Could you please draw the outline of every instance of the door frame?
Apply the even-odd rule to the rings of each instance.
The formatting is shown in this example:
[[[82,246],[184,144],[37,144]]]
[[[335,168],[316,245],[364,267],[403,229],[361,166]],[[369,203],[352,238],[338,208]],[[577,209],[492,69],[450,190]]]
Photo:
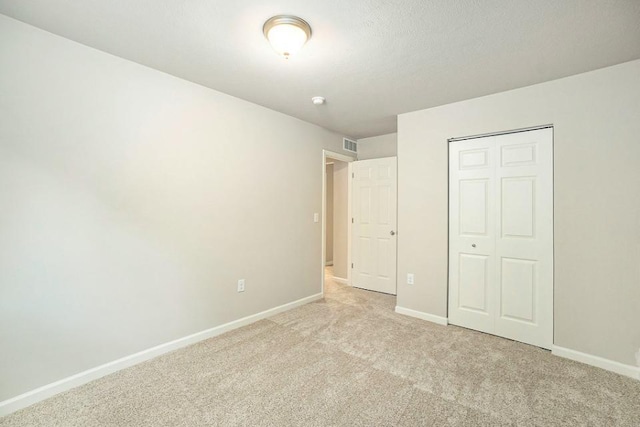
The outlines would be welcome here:
[[[450,219],[450,199],[451,195],[450,182],[450,155],[451,145],[457,142],[486,137],[498,136],[508,134],[532,131],[549,128],[552,130],[551,186],[552,216],[552,253],[551,257],[552,263],[551,269],[552,273],[552,309],[551,313],[552,333],[552,339],[551,346],[555,346],[555,267],[556,263],[555,256],[555,239],[556,235],[555,230],[555,127],[553,123],[543,125],[500,131],[477,134],[459,137],[452,137],[447,139],[447,281],[446,304],[447,320],[449,317],[449,302],[451,282],[450,271],[450,231],[451,226]],[[451,324],[448,320],[446,324]]]
[[[350,177],[352,173],[352,163],[358,159],[356,158],[328,150],[322,149],[322,208],[321,217],[322,219],[321,236],[321,292],[324,296],[326,258],[326,163],[327,159],[332,159],[348,163],[348,173]],[[347,235],[347,279],[348,285],[351,285],[351,222],[348,218],[351,218],[351,202],[352,180],[348,179],[347,198],[348,196],[347,209],[348,226]]]

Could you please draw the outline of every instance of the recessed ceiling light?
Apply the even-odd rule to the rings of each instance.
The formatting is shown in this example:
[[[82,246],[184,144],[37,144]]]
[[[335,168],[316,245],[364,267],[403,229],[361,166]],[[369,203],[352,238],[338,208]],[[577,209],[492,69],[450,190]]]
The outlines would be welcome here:
[[[314,96],[316,97],[312,97],[312,101],[314,105],[321,105],[325,103],[325,98],[321,96]]]
[[[308,23],[299,17],[288,15],[277,15],[266,21],[263,27],[263,33],[274,49],[281,55],[288,59],[290,55],[294,54],[299,51],[302,47],[311,37],[311,28]]]

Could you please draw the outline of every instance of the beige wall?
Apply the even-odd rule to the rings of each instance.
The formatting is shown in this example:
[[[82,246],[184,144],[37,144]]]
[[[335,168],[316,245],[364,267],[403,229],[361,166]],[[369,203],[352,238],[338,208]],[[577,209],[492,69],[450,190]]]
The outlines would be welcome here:
[[[399,119],[399,232],[398,305],[439,316],[447,316],[447,281],[448,173],[447,138],[548,124],[554,125],[555,328],[555,345],[635,366],[634,354],[640,346],[640,208],[640,60],[621,65],[508,92],[401,115]],[[406,275],[415,272],[415,285],[406,285]]]
[[[326,180],[326,202],[325,241],[325,263],[333,263],[333,201],[334,197],[333,188],[333,164],[327,164],[325,168]]]
[[[304,122],[41,31],[0,15],[0,302],[0,401],[130,354],[320,292],[321,224],[312,220],[322,207],[322,176],[318,170],[323,148],[342,153],[342,136]],[[239,278],[246,278],[246,293],[237,293],[235,287]]]
[[[334,215],[333,224],[334,232],[333,243],[334,247],[333,258],[334,276],[345,279],[347,279],[348,269],[347,263],[348,259],[348,184],[349,177],[348,172],[348,163],[340,161],[335,161],[334,165],[334,200],[333,209]]]
[[[388,134],[374,137],[365,138],[358,140],[358,160],[374,159],[388,157],[393,157],[397,155],[397,133]]]

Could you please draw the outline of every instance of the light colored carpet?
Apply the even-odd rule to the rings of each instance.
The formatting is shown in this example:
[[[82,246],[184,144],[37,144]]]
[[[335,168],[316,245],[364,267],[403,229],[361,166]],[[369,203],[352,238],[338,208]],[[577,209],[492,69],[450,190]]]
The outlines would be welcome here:
[[[0,426],[381,426],[442,426],[446,425],[485,426],[515,425],[520,426],[640,426],[640,382],[602,370],[556,357],[541,349],[453,326],[440,326],[393,313],[395,297],[351,288],[328,281],[325,299],[276,316],[105,377],[0,419]]]

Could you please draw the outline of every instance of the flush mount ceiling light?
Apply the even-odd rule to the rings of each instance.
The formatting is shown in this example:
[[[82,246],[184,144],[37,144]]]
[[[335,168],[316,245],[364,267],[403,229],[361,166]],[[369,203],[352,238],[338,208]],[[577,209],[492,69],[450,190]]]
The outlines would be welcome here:
[[[294,54],[299,51],[311,36],[311,28],[308,23],[301,18],[289,15],[277,15],[266,21],[263,27],[263,33],[274,49],[281,55],[288,59],[290,55]]]

